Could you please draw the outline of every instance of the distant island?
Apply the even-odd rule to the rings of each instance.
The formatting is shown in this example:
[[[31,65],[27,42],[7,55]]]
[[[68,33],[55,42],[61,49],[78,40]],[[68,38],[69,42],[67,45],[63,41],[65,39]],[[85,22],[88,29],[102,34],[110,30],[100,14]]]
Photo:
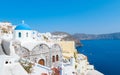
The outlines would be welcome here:
[[[73,37],[79,40],[119,40],[120,38],[120,32],[116,32],[116,33],[102,34],[97,34],[99,35],[95,34],[85,34],[77,33],[72,35]]]
[[[97,34],[99,35],[95,34],[88,34],[80,33],[70,34],[66,32],[56,31],[57,32],[52,32],[52,35],[65,36],[61,38],[63,39],[61,40],[72,41],[70,40],[75,41],[77,47],[78,46],[82,46],[81,42],[79,41],[82,40],[120,40],[120,32],[113,33],[105,34]]]

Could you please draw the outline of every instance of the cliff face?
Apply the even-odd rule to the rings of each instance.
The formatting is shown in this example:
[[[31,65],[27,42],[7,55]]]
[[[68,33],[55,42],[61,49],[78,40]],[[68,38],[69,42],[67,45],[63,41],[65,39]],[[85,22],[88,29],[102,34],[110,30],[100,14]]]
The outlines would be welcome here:
[[[108,39],[106,40],[111,40],[118,39],[116,40],[120,39],[120,32],[116,33],[112,33],[108,34],[101,34],[97,35],[93,34],[82,34],[78,33],[73,35],[74,38],[81,40],[100,40],[104,39],[102,40]]]
[[[75,41],[75,45],[78,46],[82,46],[82,43],[81,45],[80,40],[74,37],[70,34],[65,32],[53,32],[52,35],[58,35],[62,36],[63,35],[67,35],[61,39],[67,41]]]

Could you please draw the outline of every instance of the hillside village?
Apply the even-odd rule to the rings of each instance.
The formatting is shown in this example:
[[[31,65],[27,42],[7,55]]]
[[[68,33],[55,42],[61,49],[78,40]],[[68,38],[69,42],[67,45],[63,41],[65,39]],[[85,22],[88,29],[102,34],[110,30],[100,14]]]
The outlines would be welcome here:
[[[0,63],[0,69],[1,75],[104,75],[98,71],[94,69],[94,65],[90,65],[87,58],[84,54],[78,53],[75,47],[75,42],[70,40],[66,41],[61,39],[65,37],[68,35],[64,35],[58,36],[59,35],[54,35],[48,32],[44,33],[41,33],[35,30],[32,30],[30,26],[24,23],[24,20],[21,24],[17,25],[13,25],[12,23],[6,22],[0,22]]]

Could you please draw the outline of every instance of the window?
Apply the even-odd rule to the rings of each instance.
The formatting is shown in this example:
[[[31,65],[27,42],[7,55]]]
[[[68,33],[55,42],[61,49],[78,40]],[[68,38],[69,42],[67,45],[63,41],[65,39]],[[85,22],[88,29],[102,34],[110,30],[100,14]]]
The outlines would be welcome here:
[[[8,61],[6,61],[5,64],[8,64]]]
[[[35,32],[32,33],[35,34]]]
[[[56,55],[56,61],[59,61],[59,57],[60,56]]]
[[[19,32],[18,36],[21,37],[21,32]]]
[[[52,57],[52,62],[55,62],[55,56]]]
[[[26,37],[28,37],[28,31],[26,34]]]

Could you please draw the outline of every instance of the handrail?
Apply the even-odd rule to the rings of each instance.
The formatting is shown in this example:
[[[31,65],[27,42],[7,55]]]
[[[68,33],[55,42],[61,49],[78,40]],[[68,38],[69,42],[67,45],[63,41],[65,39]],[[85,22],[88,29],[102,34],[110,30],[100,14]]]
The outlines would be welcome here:
[[[26,63],[33,63],[38,67],[39,67],[49,70],[50,71],[52,70],[48,67],[38,64],[26,59],[22,58],[19,59],[23,61]]]

